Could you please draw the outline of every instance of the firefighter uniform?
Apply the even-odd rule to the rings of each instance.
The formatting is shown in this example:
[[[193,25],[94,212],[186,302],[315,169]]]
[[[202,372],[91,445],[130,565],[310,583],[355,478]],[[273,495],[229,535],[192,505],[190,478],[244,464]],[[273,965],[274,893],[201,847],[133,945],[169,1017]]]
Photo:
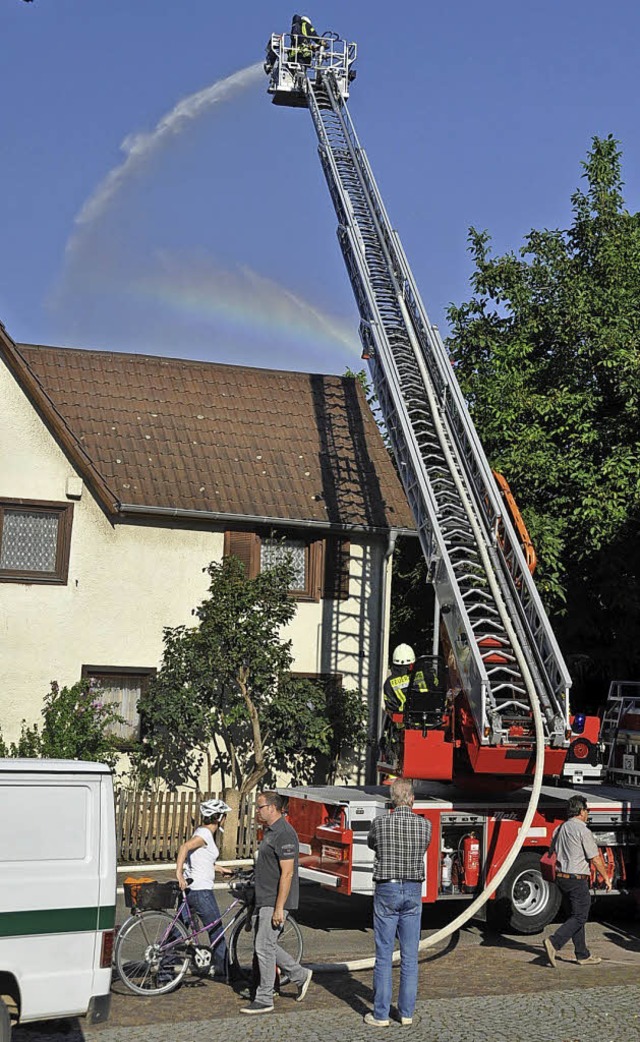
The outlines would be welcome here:
[[[289,53],[289,60],[305,65],[310,65],[314,53],[320,45],[320,38],[308,17],[297,15],[293,16],[291,29],[292,47]]]

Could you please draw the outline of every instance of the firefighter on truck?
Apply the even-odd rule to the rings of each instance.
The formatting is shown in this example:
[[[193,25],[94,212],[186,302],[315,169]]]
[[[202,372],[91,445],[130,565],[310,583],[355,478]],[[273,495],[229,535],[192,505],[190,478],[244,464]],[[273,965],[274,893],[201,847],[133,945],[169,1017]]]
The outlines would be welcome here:
[[[426,719],[426,710],[440,708],[442,688],[438,674],[440,665],[437,660],[427,655],[417,658],[412,647],[404,642],[395,648],[392,657],[392,666],[383,688],[385,719],[379,744],[380,759],[391,764],[398,760],[399,731],[412,724],[412,717],[416,709],[420,710],[421,719],[420,724],[424,726]]]

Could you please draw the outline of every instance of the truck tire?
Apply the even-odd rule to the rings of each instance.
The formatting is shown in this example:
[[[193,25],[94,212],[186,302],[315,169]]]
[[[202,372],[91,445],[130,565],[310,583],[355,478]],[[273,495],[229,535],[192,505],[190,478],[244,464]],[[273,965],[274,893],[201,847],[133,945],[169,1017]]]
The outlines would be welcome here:
[[[12,1032],[9,1011],[4,1001],[0,997],[0,1042],[10,1042]]]
[[[493,906],[493,920],[501,930],[526,935],[541,932],[545,926],[553,920],[561,904],[561,894],[557,886],[544,880],[540,872],[540,852],[526,851],[520,853],[507,876],[498,889]]]

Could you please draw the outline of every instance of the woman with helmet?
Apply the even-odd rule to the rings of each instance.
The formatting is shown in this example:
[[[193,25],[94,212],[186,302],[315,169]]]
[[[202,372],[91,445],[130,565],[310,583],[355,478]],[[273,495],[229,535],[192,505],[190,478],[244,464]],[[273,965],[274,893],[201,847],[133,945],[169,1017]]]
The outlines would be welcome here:
[[[211,799],[200,804],[201,824],[190,839],[181,845],[177,855],[176,875],[181,891],[188,890],[187,899],[190,908],[199,915],[203,924],[209,924],[219,919],[221,914],[213,890],[213,886],[219,851],[214,839],[217,832],[223,832],[223,823],[231,808],[221,799]],[[216,978],[228,979],[228,950],[223,936],[213,949],[213,963],[212,970]],[[225,868],[217,867],[221,875],[229,877],[233,873]],[[220,931],[214,928],[209,936],[210,945]]]

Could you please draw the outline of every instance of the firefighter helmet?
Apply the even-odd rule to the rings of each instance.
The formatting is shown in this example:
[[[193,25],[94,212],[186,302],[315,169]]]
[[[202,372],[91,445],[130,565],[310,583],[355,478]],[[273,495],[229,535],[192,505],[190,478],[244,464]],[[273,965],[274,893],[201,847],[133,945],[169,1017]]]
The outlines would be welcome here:
[[[405,643],[399,645],[394,649],[392,657],[392,664],[400,666],[413,664],[416,657],[412,647]]]

